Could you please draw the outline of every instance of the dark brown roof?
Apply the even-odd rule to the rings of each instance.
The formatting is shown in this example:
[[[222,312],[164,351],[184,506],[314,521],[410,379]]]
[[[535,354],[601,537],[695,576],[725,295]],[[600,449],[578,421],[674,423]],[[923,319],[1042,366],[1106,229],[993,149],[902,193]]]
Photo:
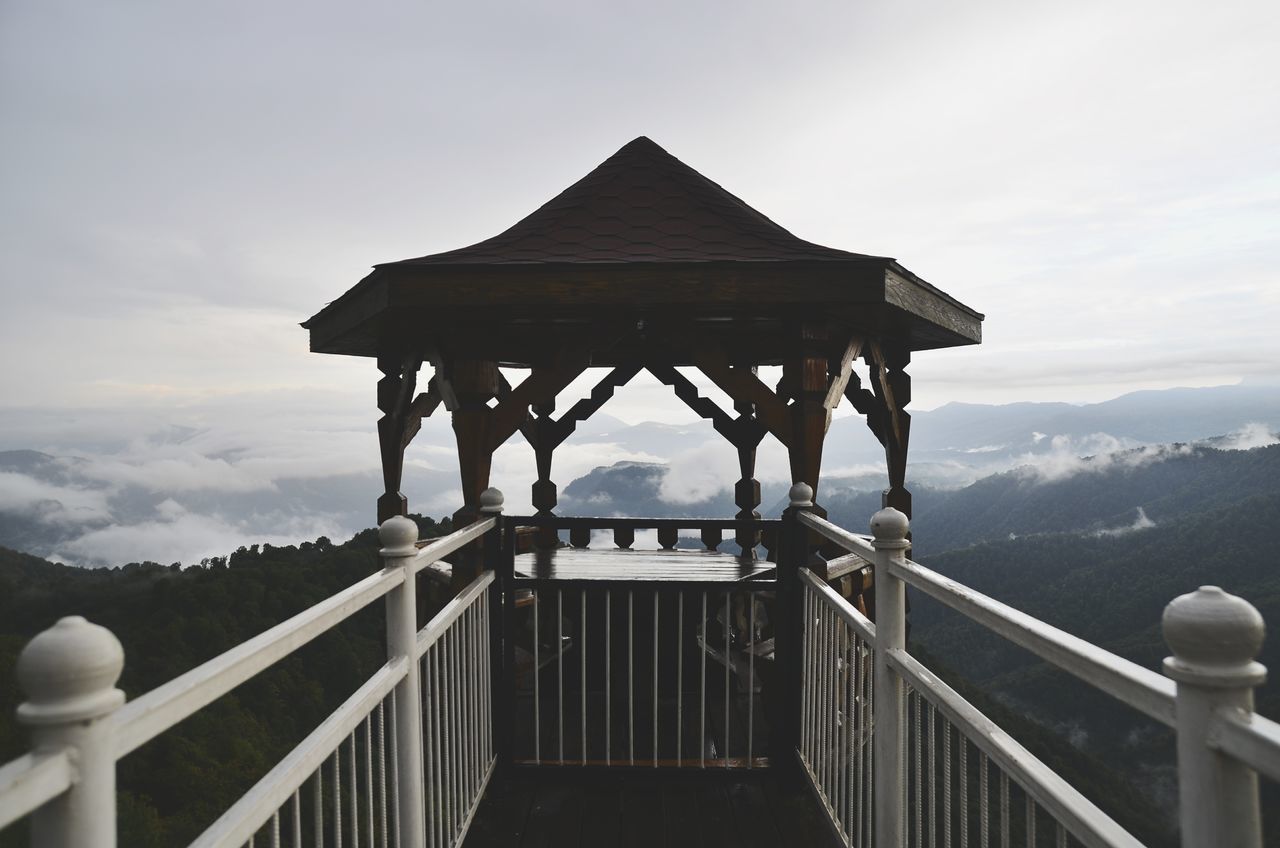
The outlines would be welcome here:
[[[501,234],[469,247],[382,265],[303,324],[316,351],[365,356],[403,350],[443,350],[456,357],[526,364],[545,358],[546,351],[611,327],[634,328],[610,350],[592,353],[595,364],[619,363],[661,335],[671,364],[689,364],[695,344],[713,344],[734,352],[735,361],[772,364],[794,346],[798,321],[826,321],[913,351],[980,342],[982,316],[890,259],[829,248],[796,237],[643,136],[631,142],[566,190]]]
[[[817,245],[800,239],[673,156],[647,137],[634,139],[576,183],[501,234],[471,246],[429,256],[381,265],[494,265],[544,263],[603,263],[881,259]]]

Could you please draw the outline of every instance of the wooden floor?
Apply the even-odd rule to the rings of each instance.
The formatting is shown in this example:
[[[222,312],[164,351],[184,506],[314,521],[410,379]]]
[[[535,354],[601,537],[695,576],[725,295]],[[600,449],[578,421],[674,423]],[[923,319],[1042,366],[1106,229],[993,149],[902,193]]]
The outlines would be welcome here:
[[[793,846],[839,846],[810,790],[798,783],[790,787],[772,770],[723,774],[630,771],[597,769],[585,772],[544,768],[491,782],[462,848],[546,846],[550,848],[656,846],[734,848]]]

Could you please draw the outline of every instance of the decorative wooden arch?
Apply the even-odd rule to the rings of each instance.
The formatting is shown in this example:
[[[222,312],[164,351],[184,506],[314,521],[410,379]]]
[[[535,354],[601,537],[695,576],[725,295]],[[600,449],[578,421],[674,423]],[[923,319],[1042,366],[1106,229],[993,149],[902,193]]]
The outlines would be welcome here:
[[[644,368],[735,446],[742,474],[734,489],[739,518],[759,515],[760,485],[754,478],[756,448],[767,434],[777,438],[788,450],[792,477],[818,490],[824,439],[836,404],[847,397],[885,449],[889,483],[883,503],[912,513],[905,479],[910,427],[908,365],[913,351],[979,343],[983,316],[913,274],[891,258],[846,252],[801,240],[642,136],[628,144],[578,182],[499,236],[459,250],[384,264],[302,325],[310,331],[312,351],[375,357],[383,376],[378,385],[379,428],[385,491],[378,501],[378,521],[408,512],[401,486],[404,452],[424,418],[443,405],[452,415],[464,501],[454,520],[473,519],[497,448],[519,430],[534,448],[538,475],[531,494],[538,513],[551,513],[558,499],[551,472],[553,452],[577,427]],[[610,369],[589,393],[555,418],[557,398],[589,366]],[[732,414],[705,396],[676,368],[692,365],[733,400]],[[756,376],[761,365],[782,365],[782,380],[772,389]],[[528,376],[512,387],[498,367],[526,368]],[[863,386],[852,367],[860,356],[870,369],[869,386]],[[423,362],[435,370],[424,392],[416,389]]]

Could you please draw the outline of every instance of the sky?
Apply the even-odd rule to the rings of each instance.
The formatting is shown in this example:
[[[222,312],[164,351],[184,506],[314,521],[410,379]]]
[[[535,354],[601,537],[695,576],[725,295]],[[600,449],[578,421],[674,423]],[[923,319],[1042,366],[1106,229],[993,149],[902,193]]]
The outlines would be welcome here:
[[[183,472],[271,482],[292,469],[376,469],[372,362],[310,353],[299,323],[359,280],[373,264],[459,247],[500,232],[642,133],[800,236],[825,245],[897,258],[909,268],[987,316],[981,347],[920,353],[911,367],[917,409],[953,402],[1097,401],[1135,390],[1273,379],[1280,373],[1280,5],[1270,1],[946,2],[465,2],[77,2],[6,0],[0,8],[0,447],[116,457],[120,479],[141,475],[157,490],[167,478],[150,455],[168,432],[199,434]],[[606,411],[625,421],[688,421],[689,413],[652,382],[627,388]]]

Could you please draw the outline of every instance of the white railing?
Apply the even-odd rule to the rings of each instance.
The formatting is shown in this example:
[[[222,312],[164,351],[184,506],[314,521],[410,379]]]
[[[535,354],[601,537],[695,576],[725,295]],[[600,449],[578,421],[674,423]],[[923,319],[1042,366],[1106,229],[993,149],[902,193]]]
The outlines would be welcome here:
[[[770,653],[772,642],[760,639],[764,623],[762,595],[773,591],[773,581],[758,581],[759,588],[746,588],[744,583],[699,583],[692,568],[689,580],[647,584],[635,580],[579,582],[549,578],[517,578],[513,585],[533,589],[531,658],[517,688],[531,706],[516,716],[515,761],[523,765],[719,768],[756,768],[767,766],[767,733],[760,733],[762,676],[756,668],[758,655]]]
[[[33,752],[0,768],[0,828],[30,814],[31,844],[40,848],[111,848],[116,845],[115,762],[379,599],[386,598],[387,662],[194,842],[194,846],[285,845],[417,848],[457,845],[464,836],[495,762],[490,675],[490,590],[494,573],[486,571],[418,631],[415,584],[418,572],[494,530],[503,499],[495,489],[482,494],[483,520],[419,547],[416,524],[406,518],[391,518],[380,527],[384,569],[129,703],[115,686],[124,664],[123,649],[110,631],[72,615],[34,638],[20,655],[17,675],[28,700],[19,707],[18,720],[32,729]]]
[[[905,646],[905,585],[909,585],[1110,696],[1177,730],[1181,837],[1184,848],[1261,847],[1258,774],[1280,781],[1280,725],[1253,712],[1252,689],[1265,678],[1265,668],[1252,660],[1262,645],[1263,619],[1249,603],[1211,586],[1173,600],[1164,611],[1164,635],[1174,655],[1165,660],[1166,678],[907,560],[907,518],[895,509],[883,510],[871,519],[873,538],[854,535],[804,510],[812,506],[810,488],[798,483],[792,490],[792,515],[798,523],[874,564],[877,621],[874,625],[804,568],[802,724],[798,754],[843,841],[850,846],[916,846],[1021,845],[1139,846],[1132,836],[910,655]],[[871,670],[865,668],[866,647],[870,646]],[[873,728],[870,752],[863,738]]]
[[[803,586],[803,642],[801,722],[798,751],[804,769],[846,845],[871,845],[874,832],[872,782],[874,765],[872,753],[874,698],[871,651],[875,641],[875,625],[806,568],[798,572]]]

